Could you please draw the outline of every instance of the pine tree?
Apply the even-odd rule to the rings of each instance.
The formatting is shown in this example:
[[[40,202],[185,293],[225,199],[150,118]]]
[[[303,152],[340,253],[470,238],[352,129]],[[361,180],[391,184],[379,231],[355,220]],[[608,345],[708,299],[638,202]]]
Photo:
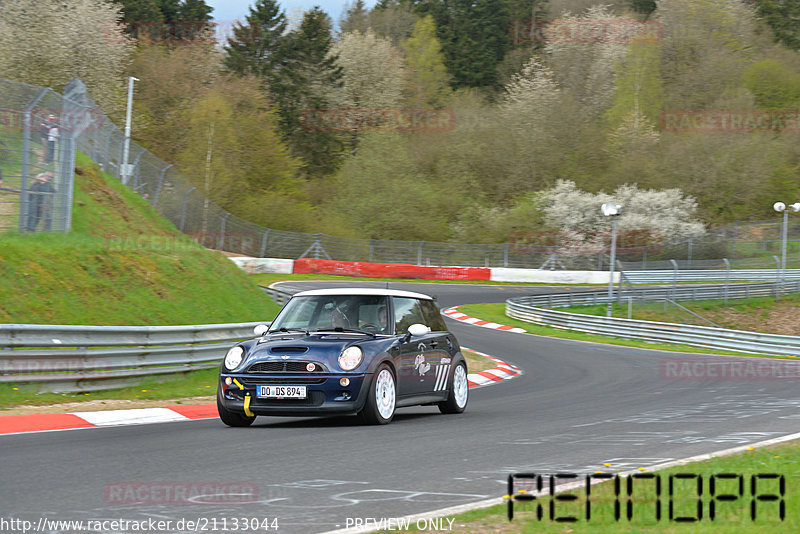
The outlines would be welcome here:
[[[185,21],[203,21],[205,22],[211,20],[211,15],[213,8],[207,5],[204,0],[183,0],[178,8],[178,19]]]
[[[127,25],[126,33],[143,43],[170,43],[195,41],[199,38],[205,38],[207,33],[211,28],[211,13],[214,9],[207,5],[204,0],[114,0],[114,2],[121,5],[124,14],[123,21]]]
[[[355,4],[347,8],[339,24],[341,33],[345,33],[355,31],[366,32],[369,27],[369,12],[363,0],[356,0]]]
[[[207,5],[204,0],[183,0],[178,7],[176,31],[174,33],[176,40],[181,41],[193,41],[208,38],[208,34],[212,27],[210,23],[213,8]]]
[[[263,77],[269,77],[272,73],[278,59],[277,55],[283,45],[284,39],[283,35],[287,26],[285,14],[280,10],[277,0],[258,0],[250,10],[245,23],[236,23],[233,28],[233,34],[228,40],[225,50],[224,64],[231,71],[241,75],[250,73]]]
[[[430,14],[436,23],[437,35],[443,47],[447,67],[452,77],[452,86],[457,87],[498,87],[497,68],[511,44],[509,33],[510,18],[507,0],[427,0],[421,1],[411,0],[415,5],[416,11],[422,15]]]
[[[279,59],[272,74],[270,86],[271,95],[278,105],[281,131],[289,143],[293,153],[305,162],[307,174],[318,176],[328,174],[335,170],[342,151],[341,135],[304,126],[302,118],[315,111],[329,108],[328,93],[342,84],[342,68],[336,65],[337,56],[329,53],[333,43],[331,19],[320,8],[316,7],[305,13],[299,28],[287,34],[278,54]]]

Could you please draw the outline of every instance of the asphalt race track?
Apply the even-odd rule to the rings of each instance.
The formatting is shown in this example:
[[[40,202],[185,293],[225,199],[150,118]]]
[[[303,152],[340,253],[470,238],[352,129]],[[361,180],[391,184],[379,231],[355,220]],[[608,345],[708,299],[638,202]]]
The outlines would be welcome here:
[[[212,420],[0,436],[2,518],[145,520],[214,519],[233,519],[277,519],[282,533],[322,532],[346,526],[347,518],[396,517],[504,495],[506,474],[519,471],[588,473],[604,469],[603,462],[621,470],[642,467],[800,432],[800,391],[796,380],[733,380],[712,382],[662,379],[664,359],[703,357],[551,339],[486,329],[446,319],[462,345],[500,358],[523,368],[525,375],[496,385],[472,390],[468,410],[462,415],[442,416],[435,407],[403,408],[388,427],[364,427],[348,418],[320,419],[259,418],[252,428],[234,429]],[[116,500],[112,492],[131,483],[160,484],[213,483],[237,482],[257,487],[257,498],[241,503],[200,501],[196,504],[173,504],[168,497],[138,504]],[[477,302],[501,302],[510,297],[565,288],[394,283],[390,286],[437,295],[441,307]],[[344,284],[340,282],[282,284],[287,291]],[[383,283],[350,282],[346,284],[385,287]]]

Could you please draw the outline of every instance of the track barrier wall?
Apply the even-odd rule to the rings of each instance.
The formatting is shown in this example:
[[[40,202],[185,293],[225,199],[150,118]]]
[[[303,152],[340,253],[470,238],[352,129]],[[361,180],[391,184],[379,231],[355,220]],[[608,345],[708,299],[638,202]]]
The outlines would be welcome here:
[[[488,281],[491,277],[491,269],[467,267],[429,267],[406,264],[356,262],[310,259],[294,260],[294,274],[323,274],[368,277],[383,278],[381,277],[408,279],[455,280]]]

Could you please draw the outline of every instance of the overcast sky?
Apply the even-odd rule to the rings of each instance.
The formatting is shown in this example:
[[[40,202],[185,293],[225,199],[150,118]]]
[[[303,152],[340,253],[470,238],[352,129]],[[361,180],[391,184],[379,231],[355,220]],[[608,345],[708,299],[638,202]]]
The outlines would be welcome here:
[[[324,11],[337,23],[343,12],[346,4],[354,4],[355,0],[348,1],[344,0],[284,0],[279,3],[284,12],[289,16],[311,8],[317,5]],[[214,8],[212,15],[216,21],[220,22],[222,26],[229,26],[232,21],[241,20],[249,13],[249,7],[254,4],[255,0],[206,0],[206,4]],[[366,7],[371,7],[375,4],[375,0],[365,0]]]

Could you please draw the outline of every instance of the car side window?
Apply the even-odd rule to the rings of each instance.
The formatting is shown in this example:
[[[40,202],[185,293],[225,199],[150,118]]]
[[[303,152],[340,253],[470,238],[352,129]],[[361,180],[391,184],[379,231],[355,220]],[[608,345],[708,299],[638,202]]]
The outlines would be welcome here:
[[[396,297],[392,297],[395,312],[396,328],[396,333],[401,334],[406,333],[410,325],[419,323],[426,324],[423,313],[418,300],[414,298]]]
[[[421,307],[423,312],[426,323],[425,324],[430,327],[432,331],[447,331],[447,328],[435,303],[429,300],[420,300]]]

